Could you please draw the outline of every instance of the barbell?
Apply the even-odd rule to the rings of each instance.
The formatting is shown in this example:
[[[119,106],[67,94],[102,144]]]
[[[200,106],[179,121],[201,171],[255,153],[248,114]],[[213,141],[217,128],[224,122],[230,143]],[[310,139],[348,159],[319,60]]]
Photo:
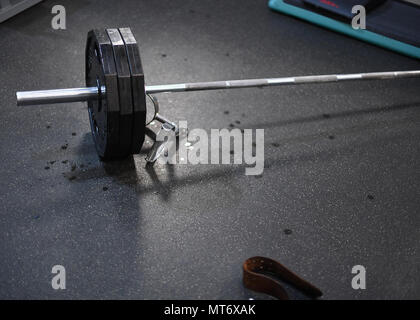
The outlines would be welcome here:
[[[146,96],[151,97],[154,107],[154,118],[167,126],[163,128],[176,130],[176,125],[160,114],[157,101],[153,94],[165,92],[177,92],[226,89],[319,83],[359,80],[381,80],[420,77],[420,70],[408,71],[383,72],[303,76],[204,82],[156,85],[145,85],[144,76],[138,45],[129,27],[120,29],[92,30],[87,35],[85,66],[86,87],[32,91],[16,92],[18,106],[43,104],[77,102],[87,101],[91,130],[97,153],[101,159],[106,160],[126,157],[130,155],[139,153],[144,142],[146,129]],[[152,161],[156,159],[157,150],[154,156],[148,157]]]

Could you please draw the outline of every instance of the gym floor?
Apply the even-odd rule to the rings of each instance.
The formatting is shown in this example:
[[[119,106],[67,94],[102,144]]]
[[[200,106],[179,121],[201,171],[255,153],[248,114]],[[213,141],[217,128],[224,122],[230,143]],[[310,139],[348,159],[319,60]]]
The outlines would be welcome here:
[[[139,42],[147,85],[185,82],[321,74],[406,70],[420,69],[418,61],[335,33],[269,10],[266,0],[98,1],[61,1],[67,11],[67,30],[52,30],[51,25],[53,1],[45,1],[0,24],[0,133],[1,137],[0,198],[0,298],[5,299],[227,299],[270,298],[247,290],[242,286],[242,262],[252,256],[259,255],[274,258],[324,291],[323,299],[414,299],[420,296],[419,234],[420,230],[420,79],[342,83],[254,89],[165,94],[158,95],[163,114],[173,120],[187,120],[189,128],[261,128],[265,129],[265,169],[262,176],[245,176],[245,165],[157,165],[146,168],[145,156],[151,144],[146,144],[142,153],[125,161],[106,163],[99,162],[91,137],[86,104],[16,107],[15,91],[84,86],[84,51],[87,32],[93,28],[130,27]],[[66,268],[66,290],[53,290],[51,267],[59,264]],[[355,264],[366,267],[366,290],[354,290],[351,284]]]

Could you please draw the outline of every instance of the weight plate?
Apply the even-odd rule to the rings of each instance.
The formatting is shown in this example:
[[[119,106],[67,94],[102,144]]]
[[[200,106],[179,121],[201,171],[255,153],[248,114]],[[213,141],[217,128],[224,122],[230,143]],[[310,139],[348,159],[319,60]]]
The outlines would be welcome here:
[[[131,28],[118,28],[125,45],[131,77],[132,96],[133,106],[133,117],[132,140],[131,150],[133,154],[135,153],[139,153],[143,144],[145,137],[146,115],[146,106],[145,87],[144,76],[139,49],[136,41],[130,29]]]
[[[86,46],[85,73],[87,87],[93,87],[97,86],[99,91],[102,86],[106,87],[106,93],[104,98],[99,94],[97,99],[88,101],[88,109],[92,135],[98,155],[103,159],[115,158],[121,156],[119,149],[119,123],[120,111],[118,93],[118,83],[112,46],[106,32],[99,30],[93,30],[88,33]]]
[[[145,136],[146,114],[146,106],[145,89],[144,76],[139,49],[136,41],[130,29],[131,28],[120,28],[119,31],[125,44],[131,76],[132,86],[133,109],[134,115],[133,120],[132,143],[132,153],[139,153],[143,144]]]
[[[131,152],[132,138],[133,114],[133,108],[131,84],[131,78],[125,46],[118,29],[107,29],[106,31],[111,42],[114,54],[114,58],[118,80],[118,87],[120,111],[119,136],[119,144],[121,156],[127,156],[133,152]]]

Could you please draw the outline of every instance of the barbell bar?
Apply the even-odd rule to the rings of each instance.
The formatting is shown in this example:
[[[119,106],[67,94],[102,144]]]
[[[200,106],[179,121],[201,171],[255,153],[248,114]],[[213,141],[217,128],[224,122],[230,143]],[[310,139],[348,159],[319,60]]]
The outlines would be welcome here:
[[[257,87],[308,84],[346,81],[377,80],[383,80],[407,78],[420,78],[420,70],[408,71],[378,72],[366,73],[344,74],[319,75],[290,77],[251,79],[203,82],[157,85],[145,86],[145,94],[153,94],[167,92],[178,92],[199,91]],[[82,102],[95,99],[98,99],[99,91],[104,95],[106,91],[105,85],[100,90],[96,87],[71,88],[16,92],[18,106],[75,102]]]
[[[92,134],[98,155],[104,160],[125,157],[132,154],[139,153],[144,141],[146,122],[146,96],[151,97],[155,108],[155,119],[176,129],[176,125],[159,113],[157,100],[152,94],[167,92],[181,92],[260,87],[322,83],[348,81],[381,80],[387,80],[409,78],[420,78],[420,70],[342,74],[318,75],[221,81],[201,82],[157,85],[145,85],[140,55],[136,40],[128,27],[117,29],[93,30],[88,33],[86,48],[86,87],[32,91],[21,91],[16,93],[17,106],[61,103],[82,102],[87,101]]]

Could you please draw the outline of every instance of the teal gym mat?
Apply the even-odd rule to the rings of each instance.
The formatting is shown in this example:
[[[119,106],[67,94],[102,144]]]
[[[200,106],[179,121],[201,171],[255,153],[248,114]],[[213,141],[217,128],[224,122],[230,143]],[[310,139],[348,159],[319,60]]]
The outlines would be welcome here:
[[[420,59],[420,48],[370,31],[359,29],[353,29],[350,25],[301,8],[290,5],[281,0],[270,0],[268,6],[272,9],[310,22],[337,32],[359,39],[414,58]]]

